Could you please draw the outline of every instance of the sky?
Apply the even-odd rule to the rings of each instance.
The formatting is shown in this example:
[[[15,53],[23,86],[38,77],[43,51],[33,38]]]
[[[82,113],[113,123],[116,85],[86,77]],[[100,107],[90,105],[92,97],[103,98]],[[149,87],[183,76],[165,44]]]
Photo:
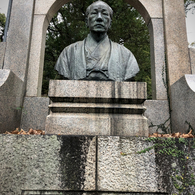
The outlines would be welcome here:
[[[188,12],[186,20],[187,31],[188,41],[190,43],[195,42],[195,10],[193,15],[191,10],[190,12]],[[0,0],[0,13],[5,13],[5,15],[7,14],[8,4],[9,0]]]
[[[192,11],[193,10],[189,11],[187,14],[186,23],[187,30],[188,42],[190,43],[195,42],[195,10],[193,15]]]
[[[7,12],[9,0],[0,0],[0,13],[8,14],[7,13]]]

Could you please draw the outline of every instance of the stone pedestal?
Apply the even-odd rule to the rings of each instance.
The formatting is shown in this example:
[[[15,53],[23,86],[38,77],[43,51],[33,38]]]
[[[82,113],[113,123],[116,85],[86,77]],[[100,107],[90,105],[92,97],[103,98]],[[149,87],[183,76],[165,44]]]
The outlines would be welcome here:
[[[109,135],[132,136],[148,136],[148,130],[147,119],[143,115],[145,108],[143,104],[147,96],[146,87],[146,83],[133,82],[91,81],[54,80],[51,80],[49,87],[49,97],[51,101],[49,106],[50,110],[50,114],[47,116],[45,129],[47,134],[77,135]]]

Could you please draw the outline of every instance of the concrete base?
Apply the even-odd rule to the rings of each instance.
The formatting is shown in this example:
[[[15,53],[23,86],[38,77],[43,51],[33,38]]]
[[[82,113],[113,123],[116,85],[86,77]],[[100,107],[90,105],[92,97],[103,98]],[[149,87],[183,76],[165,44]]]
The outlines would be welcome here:
[[[47,117],[45,129],[47,134],[79,135],[109,135],[132,136],[148,136],[148,130],[147,119],[143,115],[146,108],[142,105],[146,98],[146,83],[128,82],[83,81],[76,81],[66,80],[54,81],[54,80],[50,82],[49,91],[49,95],[51,102],[49,106],[50,110],[50,115]]]

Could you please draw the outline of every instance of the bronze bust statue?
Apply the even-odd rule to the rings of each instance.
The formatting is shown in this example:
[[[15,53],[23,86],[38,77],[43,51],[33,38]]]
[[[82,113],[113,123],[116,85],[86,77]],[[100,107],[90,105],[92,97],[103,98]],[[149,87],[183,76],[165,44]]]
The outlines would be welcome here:
[[[60,55],[56,64],[55,67],[59,74],[64,76],[65,79],[76,80],[93,80],[128,81],[133,77],[139,72],[139,68],[136,60],[133,54],[125,47],[117,43],[113,42],[108,38],[107,33],[108,30],[111,26],[113,11],[109,5],[102,1],[96,1],[89,6],[86,11],[87,18],[86,21],[90,31],[86,39],[83,40],[70,45],[65,48]]]

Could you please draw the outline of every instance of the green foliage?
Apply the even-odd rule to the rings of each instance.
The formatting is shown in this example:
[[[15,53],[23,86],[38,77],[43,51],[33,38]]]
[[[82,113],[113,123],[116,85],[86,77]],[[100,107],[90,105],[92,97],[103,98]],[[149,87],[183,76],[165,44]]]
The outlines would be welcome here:
[[[69,3],[64,5],[59,11],[52,19],[47,32],[46,39],[45,62],[43,78],[43,84],[42,93],[47,95],[48,85],[49,79],[62,79],[54,69],[55,64],[59,55],[64,48],[74,42],[82,40],[86,37],[89,31],[86,27],[85,20],[85,14],[86,8],[95,0],[74,0]],[[139,13],[132,7],[123,0],[105,0],[112,8],[114,12],[111,29],[108,33],[109,38],[113,41],[123,45],[132,51],[136,58],[138,62],[141,71],[137,75],[134,79],[136,81],[147,82],[148,88],[148,98],[151,98],[151,80],[150,53],[149,34],[148,29],[143,19]]]
[[[0,14],[0,42],[2,42],[3,41],[4,31],[6,20],[5,14],[1,13]]]
[[[195,41],[190,44],[189,45],[190,49],[191,47],[194,48],[195,46]]]
[[[176,191],[180,194],[189,194],[189,191],[191,186],[195,186],[195,174],[192,173],[192,167],[187,165],[191,162],[189,161],[194,161],[195,159],[188,157],[190,156],[190,152],[195,149],[195,140],[191,139],[179,138],[180,139],[172,138],[160,138],[156,137],[152,138],[149,138],[144,141],[151,142],[153,142],[153,145],[135,153],[140,154],[148,152],[153,149],[155,150],[155,154],[157,155],[161,155],[161,158],[166,159],[166,156],[171,156],[174,160],[174,162],[178,161],[178,165],[175,163],[172,164],[172,172],[170,176],[171,179],[174,187]]]

